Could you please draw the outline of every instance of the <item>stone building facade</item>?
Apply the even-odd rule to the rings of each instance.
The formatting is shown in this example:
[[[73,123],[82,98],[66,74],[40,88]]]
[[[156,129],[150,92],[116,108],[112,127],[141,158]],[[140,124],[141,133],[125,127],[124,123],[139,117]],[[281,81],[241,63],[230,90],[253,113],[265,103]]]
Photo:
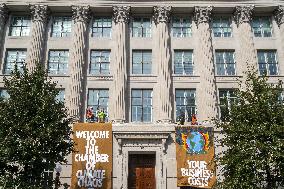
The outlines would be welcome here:
[[[9,75],[15,63],[20,66],[25,62],[30,69],[34,68],[37,62],[44,64],[53,80],[58,82],[58,87],[62,89],[59,98],[64,99],[71,115],[81,122],[86,121],[85,115],[87,107],[102,108],[108,113],[108,120],[113,122],[113,188],[129,188],[129,162],[131,157],[137,154],[152,154],[154,158],[154,172],[156,189],[176,189],[176,159],[174,139],[174,130],[179,115],[184,114],[189,126],[191,114],[196,114],[199,123],[203,125],[212,125],[208,120],[221,116],[223,97],[234,100],[233,89],[238,87],[237,79],[243,79],[243,72],[253,66],[260,74],[267,73],[271,82],[284,79],[284,4],[283,0],[201,1],[173,0],[169,1],[151,1],[81,0],[31,1],[3,0],[0,3],[0,87],[1,95],[5,95],[3,77]],[[62,182],[70,183],[72,160],[64,167],[61,176]],[[216,143],[216,152],[221,150]],[[219,135],[217,129],[215,135]]]

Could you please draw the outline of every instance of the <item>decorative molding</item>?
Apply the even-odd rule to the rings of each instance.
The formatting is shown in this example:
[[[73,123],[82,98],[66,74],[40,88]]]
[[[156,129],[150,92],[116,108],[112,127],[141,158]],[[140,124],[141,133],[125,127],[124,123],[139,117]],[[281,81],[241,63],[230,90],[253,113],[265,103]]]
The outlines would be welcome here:
[[[166,152],[166,140],[168,139],[163,138],[162,141],[162,150],[165,156]]]
[[[163,22],[168,23],[170,21],[171,11],[171,6],[154,6],[153,9],[154,10],[153,15],[154,22],[157,24]]]
[[[119,155],[123,154],[122,153],[122,147],[123,143],[122,145],[122,139],[117,139],[119,147]]]
[[[30,3],[29,8],[31,12],[33,22],[36,21],[42,22],[46,22],[47,21],[48,13],[48,6],[46,5],[39,5],[41,4],[31,5]]]
[[[0,19],[2,20],[6,20],[6,19],[8,15],[8,10],[6,4],[2,3],[0,5]]]
[[[194,9],[194,19],[197,25],[199,25],[201,23],[208,23],[210,22],[213,8],[212,6],[202,7],[196,6]]]
[[[242,23],[247,23],[251,22],[252,18],[253,11],[254,7],[253,5],[249,6],[236,6],[234,16],[234,18],[237,24],[238,25]]]
[[[277,21],[278,26],[282,25],[284,22],[284,6],[278,6],[278,7],[274,12],[274,16],[276,23]]]
[[[90,17],[90,6],[75,6],[73,5],[71,6],[72,10],[72,18],[75,23],[78,22],[83,22],[87,23],[89,21]]]
[[[119,23],[122,22],[127,23],[129,22],[130,6],[113,6],[113,19],[115,23]]]
[[[139,133],[131,132],[122,132],[120,133],[114,133],[114,136],[118,139],[150,139],[154,140],[161,139],[167,139],[169,137],[170,133],[171,132],[166,132],[160,133],[154,132],[148,133],[150,132],[143,132]]]

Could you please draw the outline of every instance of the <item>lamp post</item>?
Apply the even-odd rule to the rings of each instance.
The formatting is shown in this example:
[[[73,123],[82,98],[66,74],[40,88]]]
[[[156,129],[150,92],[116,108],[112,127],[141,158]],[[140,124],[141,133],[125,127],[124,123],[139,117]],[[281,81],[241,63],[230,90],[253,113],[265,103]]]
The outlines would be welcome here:
[[[60,174],[62,170],[62,165],[61,167],[60,163],[56,163],[56,167],[55,168],[56,172],[55,185],[55,189],[59,189],[60,185],[61,185],[60,180]]]

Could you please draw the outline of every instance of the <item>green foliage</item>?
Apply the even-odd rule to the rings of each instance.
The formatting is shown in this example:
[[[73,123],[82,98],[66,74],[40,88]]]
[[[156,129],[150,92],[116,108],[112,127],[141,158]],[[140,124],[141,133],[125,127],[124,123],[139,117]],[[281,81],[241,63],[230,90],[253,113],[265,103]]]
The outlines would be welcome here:
[[[43,67],[38,65],[34,71],[30,73],[26,68],[22,73],[16,69],[9,77],[4,79],[6,89],[10,97],[7,99],[0,99],[0,188],[8,189],[13,188],[28,189],[43,188],[43,181],[49,179],[43,177],[44,170],[54,170],[56,161],[61,163],[66,161],[65,157],[73,151],[73,143],[70,137],[72,133],[70,125],[72,120],[68,117],[67,110],[62,102],[55,100],[59,90],[55,88],[56,84],[49,79]]]
[[[236,94],[238,98],[237,102],[230,107],[230,113],[225,115],[225,121],[216,120],[217,127],[221,129],[225,137],[220,141],[223,147],[227,147],[227,149],[218,159],[219,166],[223,167],[222,172],[224,178],[223,182],[219,184],[217,188],[228,189],[275,189],[279,186],[284,186],[284,106],[279,97],[283,89],[280,81],[276,84],[269,84],[267,77],[260,77],[254,72],[249,71],[247,74],[247,81],[245,82],[246,90],[237,90]]]

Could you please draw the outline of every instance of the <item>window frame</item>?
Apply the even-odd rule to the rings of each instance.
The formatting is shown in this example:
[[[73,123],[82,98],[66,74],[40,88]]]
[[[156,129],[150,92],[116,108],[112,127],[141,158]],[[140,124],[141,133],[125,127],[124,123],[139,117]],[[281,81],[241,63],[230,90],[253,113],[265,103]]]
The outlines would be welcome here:
[[[233,94],[236,93],[237,88],[219,88],[218,91],[218,105],[220,113],[219,119],[224,120],[223,116],[224,116],[226,115],[222,115],[222,108],[223,108],[227,105],[223,104],[222,105],[222,101],[220,100],[224,100],[227,99],[228,105],[228,110],[226,110],[230,116],[232,103],[237,102],[237,96]],[[221,94],[222,92],[226,93],[226,96],[222,96],[221,98]]]
[[[191,122],[192,115],[195,114],[196,116],[197,112],[197,106],[196,89],[194,88],[176,88],[175,91],[175,119],[177,123],[179,117],[178,110],[183,109],[185,109],[184,116],[185,122]],[[189,101],[186,99],[190,99],[191,96],[188,96],[188,94],[193,94],[194,104],[195,105],[191,105],[191,104],[187,102]],[[177,97],[177,93],[178,91],[183,92],[183,97]],[[182,99],[183,103],[184,104],[180,105],[177,104],[178,98]],[[191,109],[190,110],[195,113],[192,113],[190,116],[188,113],[187,109]],[[182,107],[183,108],[178,108],[178,107]],[[194,108],[194,112],[193,110]]]
[[[214,17],[213,18],[211,22],[212,34],[212,36],[215,38],[229,38],[233,37],[233,30],[232,23],[233,25],[232,18],[229,16],[216,16]],[[214,27],[215,22],[213,22],[217,20],[217,18],[219,22],[218,22],[219,24],[222,23],[221,27]],[[221,29],[221,34],[220,36],[216,36],[216,33],[214,29]],[[231,30],[230,31],[230,35],[228,36],[223,35],[225,34],[225,29]],[[230,25],[226,27],[225,28],[224,24],[227,23]],[[228,21],[226,22],[223,21]]]
[[[9,62],[13,68],[9,69],[7,69],[7,64],[8,56],[9,52],[16,52],[17,56],[16,54],[16,59],[15,63],[17,64],[19,72],[23,72],[23,68],[25,65],[26,60],[28,55],[27,53],[27,49],[22,48],[16,49],[18,48],[13,48],[11,49],[6,49],[4,61],[2,74],[3,73],[5,75],[10,75],[12,71],[14,71],[15,64],[12,64],[12,62]],[[18,61],[20,52],[22,54],[24,53],[25,57],[24,59],[20,59],[23,61]],[[9,70],[11,71],[8,71]]]
[[[174,53],[173,62],[173,72],[176,76],[177,75],[194,76],[195,75],[195,71],[194,56],[194,51],[191,49],[175,49],[173,55]],[[177,65],[176,59],[177,53],[182,53],[182,66],[183,72],[182,74],[178,73],[176,73],[176,63]],[[187,74],[186,71],[185,66],[185,62],[190,68],[190,64],[186,63],[185,60],[189,58],[185,57],[185,53],[191,53],[191,57],[192,63],[191,62],[192,69],[192,73]],[[190,73],[190,70],[189,71]]]
[[[111,50],[109,49],[94,49],[90,51],[90,58],[89,69],[89,73],[87,74],[95,76],[100,75],[110,75],[110,71],[111,55]],[[92,61],[92,57],[94,57],[95,60],[96,58],[96,56],[91,56],[97,52],[101,53],[100,54],[100,62],[96,62],[96,59],[93,63]],[[104,59],[102,57],[102,53],[108,53],[108,60],[110,61],[106,62],[102,62],[101,60]],[[92,66],[97,67],[94,65],[99,64],[99,73],[95,73],[94,71],[94,73],[91,71],[96,69],[92,69]],[[107,69],[105,70],[109,73],[102,73],[102,69],[103,71],[102,66],[103,65],[107,65]]]
[[[151,75],[153,72],[152,53],[152,50],[144,49],[133,49],[132,52],[132,56],[131,73],[133,75]],[[138,63],[134,63],[134,57],[135,59],[134,54],[137,53],[142,53],[138,55],[141,56],[141,61],[142,62]],[[150,53],[151,59],[152,60],[148,63],[144,61],[145,53]],[[135,65],[137,64],[138,67],[139,65],[139,73],[134,73],[134,65]],[[144,68],[147,67],[143,64],[149,64],[150,68],[150,73],[145,73],[147,69]],[[140,69],[140,65],[141,63],[141,71]]]
[[[216,76],[235,76],[237,75],[236,70],[236,65],[235,50],[231,49],[216,49],[215,52],[215,57],[214,55],[215,63],[215,72]],[[218,65],[220,65],[220,64],[224,65],[224,72],[226,73],[222,74],[218,73]],[[223,63],[218,63],[217,60],[217,53],[222,53]],[[229,62],[228,64],[228,61],[226,57],[229,55],[226,53],[232,53],[233,55],[233,63]],[[233,65],[234,69],[234,74],[228,74],[229,69],[228,65]]]
[[[51,75],[68,75],[69,71],[69,65],[70,53],[69,49],[49,49],[48,52],[48,60],[47,64],[48,74]],[[54,63],[52,62],[51,61],[51,55],[50,57],[51,52],[55,52],[57,53],[61,52],[62,54],[62,52],[67,53],[67,63],[63,63],[60,61],[59,61],[61,57],[62,56],[56,56],[58,57],[58,61]],[[51,74],[50,69],[50,63],[56,64],[57,65],[57,69],[56,72],[52,72]],[[64,71],[62,73],[59,69],[61,64],[66,64],[67,66],[66,65],[66,70],[62,70]]]
[[[267,50],[266,50],[261,49],[257,50],[257,57],[258,67],[258,71],[259,75],[263,75],[266,73],[262,73],[260,67],[260,65],[265,65],[265,69],[267,76],[278,76],[279,74],[279,67],[278,58],[278,54],[276,49],[269,49],[271,50],[267,49]],[[270,63],[268,62],[267,53],[271,52],[269,53],[273,52],[275,59],[275,63]],[[270,69],[269,69],[271,65],[275,65],[276,73],[277,74],[270,74]],[[262,62],[260,62],[259,55],[260,53],[264,53],[264,57],[265,61],[264,63]]]
[[[254,17],[253,18],[251,23],[252,33],[253,31],[253,36],[257,38],[266,38],[273,37],[273,25],[271,16],[256,16]],[[264,22],[260,22],[263,21],[263,18],[267,18],[268,19],[270,26],[269,24],[270,28],[269,26],[270,32],[270,36],[264,36],[264,32],[266,28],[263,27]],[[257,27],[254,27],[254,22],[257,18],[258,19],[257,21],[261,24]],[[260,31],[260,35],[262,36],[256,36],[256,29],[259,29]]]
[[[9,28],[8,36],[13,37],[26,37],[30,36],[31,32],[32,21],[30,16],[28,15],[11,15],[10,19]],[[18,26],[13,25],[14,18],[18,18],[16,17],[21,18],[21,24],[22,25]],[[13,32],[13,28],[20,28],[20,34],[18,35],[12,35]],[[23,30],[24,28],[29,29],[28,34],[24,35],[23,34]],[[23,26],[23,20],[24,20],[28,21],[28,25],[27,26]]]
[[[93,112],[96,119],[98,117],[97,113],[97,109],[94,107],[101,107],[104,105],[100,104],[101,101],[99,100],[104,99],[106,100],[106,109],[104,109],[104,110],[106,114],[106,120],[108,120],[109,116],[109,105],[110,95],[109,90],[110,92],[109,88],[88,88],[87,96],[86,105],[87,109],[91,107],[93,107],[94,112]],[[97,99],[96,103],[98,104],[91,104],[89,103],[90,97],[90,91],[93,91],[94,94],[96,90],[97,91],[98,91],[97,95]],[[105,96],[99,95],[103,92],[107,92],[107,95]]]
[[[56,15],[52,16],[51,32],[50,35],[51,37],[58,38],[71,37],[72,31],[73,22],[72,21],[72,16],[68,15]],[[60,18],[61,18],[60,23],[62,23],[57,25],[60,27],[60,32],[59,30],[56,34],[54,31],[56,20],[56,19]],[[68,25],[64,27],[64,22],[66,18],[70,19],[67,21],[70,22],[70,26],[68,26]],[[63,28],[67,28],[66,30]]]
[[[171,27],[172,33],[171,31],[172,35],[171,36],[175,38],[185,38],[192,37],[192,16],[185,16],[175,15],[177,16],[172,16]],[[178,36],[178,32],[176,36],[175,34],[175,29],[180,29],[182,31],[186,31],[186,29],[189,29],[189,32],[187,33],[185,32],[186,35],[184,35],[184,32],[179,33],[182,35]],[[179,23],[177,23],[181,26],[178,27],[174,26],[175,20],[175,19],[179,19]],[[188,19],[189,21],[189,27],[183,25],[186,25],[187,23],[183,21]],[[182,23],[181,21],[182,19]]]
[[[112,36],[112,17],[110,16],[95,16],[92,18],[91,33],[91,37],[98,38],[111,38]],[[97,29],[95,28],[100,29],[101,32],[99,34],[101,35],[97,36],[95,35],[95,31],[93,30]],[[103,21],[107,20],[110,19],[110,25],[109,27],[105,26],[104,27],[104,23],[108,23],[109,22],[105,22]],[[104,31],[105,28],[109,28],[109,35],[106,36]],[[101,26],[98,26],[99,25],[95,26],[93,25],[96,23],[102,23],[101,24]],[[94,22],[97,20],[98,20],[98,19],[103,22]]]
[[[131,122],[136,123],[149,123],[153,122],[153,89],[147,88],[139,89],[141,88],[132,88],[131,91],[131,100],[130,98],[131,105],[131,109],[130,114]],[[146,118],[144,120],[144,111],[146,108],[150,108],[150,121],[145,120]],[[138,120],[137,106],[141,108],[141,121]],[[134,99],[140,99],[141,101],[142,102],[138,105],[133,105],[134,103],[133,104]],[[140,97],[134,97],[133,92],[136,91],[140,92],[141,99]],[[136,120],[132,119],[134,118],[133,116],[134,112],[134,107],[136,107]],[[148,97],[146,95],[146,93],[144,96],[144,92],[148,92],[152,93],[150,95],[152,96]],[[148,104],[144,102],[147,101],[150,100],[150,105],[148,105]]]
[[[132,16],[131,28],[132,38],[151,38],[152,36],[152,18],[148,16],[134,16],[133,18]],[[141,21],[136,23],[140,23],[140,27],[134,27],[135,19],[139,20]],[[143,20],[148,19],[149,19],[149,28],[146,27],[145,23],[147,23],[147,22]],[[136,29],[141,32],[141,36],[139,36],[139,31],[136,37],[135,34],[135,29]],[[147,34],[147,29],[149,29],[149,31]],[[148,33],[148,37],[147,35]]]

